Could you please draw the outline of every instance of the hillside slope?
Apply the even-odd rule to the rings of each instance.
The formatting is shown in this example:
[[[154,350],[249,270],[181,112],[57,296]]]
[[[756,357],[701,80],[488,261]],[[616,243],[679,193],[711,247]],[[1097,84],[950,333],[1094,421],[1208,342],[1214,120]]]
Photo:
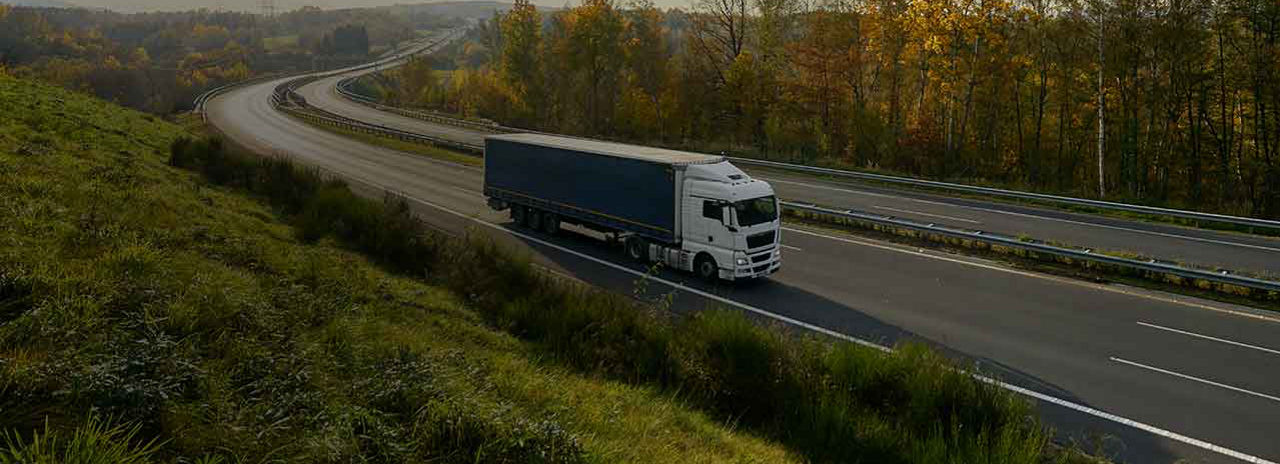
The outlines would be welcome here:
[[[541,462],[780,462],[794,459],[776,445],[729,430],[654,390],[584,377],[538,360],[535,348],[489,327],[448,291],[388,273],[327,240],[311,246],[261,202],[209,185],[196,175],[166,166],[168,146],[185,132],[180,127],[74,93],[0,75],[0,380],[0,429],[7,432],[8,450],[0,446],[0,460],[34,450],[28,443],[78,432],[109,439],[80,446],[68,441],[44,451],[60,462],[79,452],[126,457],[136,451],[140,462],[206,457],[211,462],[270,461]]]

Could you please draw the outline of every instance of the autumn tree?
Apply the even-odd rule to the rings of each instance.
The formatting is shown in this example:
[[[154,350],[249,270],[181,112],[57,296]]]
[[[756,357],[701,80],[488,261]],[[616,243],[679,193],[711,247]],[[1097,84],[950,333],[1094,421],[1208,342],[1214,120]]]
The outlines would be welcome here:
[[[542,18],[536,8],[526,0],[518,0],[513,7],[501,20],[501,51],[498,70],[504,83],[511,90],[513,103],[526,118],[530,116],[531,108],[541,107],[544,103],[542,87],[542,77],[538,55],[541,47]]]

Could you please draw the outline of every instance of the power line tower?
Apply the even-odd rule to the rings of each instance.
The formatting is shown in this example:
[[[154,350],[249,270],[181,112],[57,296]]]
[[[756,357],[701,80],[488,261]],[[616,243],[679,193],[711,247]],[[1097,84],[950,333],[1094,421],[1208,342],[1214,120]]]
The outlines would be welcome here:
[[[259,4],[262,12],[262,15],[267,18],[272,18],[276,16],[277,10],[275,0],[260,0]]]

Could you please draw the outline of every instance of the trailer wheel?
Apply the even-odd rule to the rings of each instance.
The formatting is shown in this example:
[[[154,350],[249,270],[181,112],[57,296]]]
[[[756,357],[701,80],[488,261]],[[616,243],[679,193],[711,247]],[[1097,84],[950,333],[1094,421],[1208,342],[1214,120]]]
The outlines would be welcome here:
[[[648,261],[648,241],[638,236],[632,236],[627,238],[625,244],[628,257],[635,261],[643,263]]]
[[[517,226],[524,226],[525,224],[526,214],[525,207],[520,205],[513,205],[511,208],[511,218],[513,223]]]
[[[526,226],[530,229],[535,231],[540,229],[542,222],[542,212],[535,208],[529,208],[526,214]]]
[[[560,220],[557,215],[549,212],[544,212],[542,215],[542,222],[543,232],[549,235],[554,235],[558,233],[560,229]]]
[[[702,279],[709,282],[715,282],[719,276],[717,264],[713,258],[706,254],[701,254],[695,259],[694,270],[697,276]]]

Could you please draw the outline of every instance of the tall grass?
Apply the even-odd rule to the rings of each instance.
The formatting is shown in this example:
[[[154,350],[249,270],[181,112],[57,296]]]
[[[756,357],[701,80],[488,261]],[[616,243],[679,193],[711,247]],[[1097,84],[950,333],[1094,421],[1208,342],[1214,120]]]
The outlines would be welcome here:
[[[276,159],[264,159],[231,152],[216,141],[178,141],[172,147],[171,164],[202,172],[214,183],[245,188],[260,195],[293,217],[299,233],[309,240],[332,237],[400,271],[412,272],[461,295],[491,323],[537,344],[557,360],[585,372],[663,388],[718,417],[782,441],[817,462],[977,462],[1030,463],[1062,458],[1049,452],[1050,430],[1037,419],[1029,403],[1011,393],[972,378],[960,367],[922,346],[905,345],[890,354],[847,343],[796,335],[777,328],[754,323],[733,311],[711,310],[682,318],[618,295],[589,288],[539,272],[530,262],[481,237],[453,239],[434,234],[419,225],[401,200],[372,201],[357,197],[342,184]]]
[[[113,425],[97,416],[90,416],[86,423],[70,432],[61,432],[50,429],[47,423],[44,429],[36,431],[26,438],[9,431],[3,433],[4,446],[0,450],[0,464],[143,464],[150,463],[158,445],[154,440],[142,441],[139,436],[140,426]]]

